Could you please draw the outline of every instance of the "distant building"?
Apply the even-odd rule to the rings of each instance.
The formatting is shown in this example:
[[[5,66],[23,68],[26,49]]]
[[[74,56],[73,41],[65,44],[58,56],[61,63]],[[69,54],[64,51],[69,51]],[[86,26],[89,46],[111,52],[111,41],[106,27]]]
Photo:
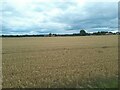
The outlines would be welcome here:
[[[117,35],[120,35],[120,32],[116,32]]]
[[[107,35],[112,35],[113,33],[112,32],[108,32],[108,33],[105,34]]]

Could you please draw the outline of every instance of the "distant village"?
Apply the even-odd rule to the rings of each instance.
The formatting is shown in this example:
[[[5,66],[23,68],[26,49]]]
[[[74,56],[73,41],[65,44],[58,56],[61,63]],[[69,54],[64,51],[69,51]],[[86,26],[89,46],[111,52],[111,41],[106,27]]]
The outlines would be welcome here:
[[[80,32],[79,33],[67,34],[56,34],[52,33],[46,34],[39,35],[41,34],[35,35],[2,35],[2,37],[51,37],[64,36],[85,36],[98,35],[120,35],[120,32],[115,32],[115,33],[107,31],[101,31],[90,33],[88,33],[84,30],[80,30]]]

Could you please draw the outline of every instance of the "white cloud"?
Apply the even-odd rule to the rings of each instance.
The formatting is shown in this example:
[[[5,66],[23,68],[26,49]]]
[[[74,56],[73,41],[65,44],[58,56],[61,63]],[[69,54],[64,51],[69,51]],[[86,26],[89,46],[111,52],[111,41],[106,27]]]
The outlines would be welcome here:
[[[16,34],[21,33],[21,34],[26,33],[30,34],[33,33],[47,33],[51,32],[56,33],[72,33],[77,32],[77,30],[85,28],[85,29],[100,26],[112,27],[116,27],[117,25],[117,19],[118,15],[117,11],[117,0],[114,0],[115,3],[108,3],[108,1],[104,1],[103,3],[97,2],[92,0],[86,1],[88,0],[70,0],[72,1],[64,0],[57,0],[59,1],[53,0],[4,0],[3,3],[3,28],[3,33],[12,33]]]

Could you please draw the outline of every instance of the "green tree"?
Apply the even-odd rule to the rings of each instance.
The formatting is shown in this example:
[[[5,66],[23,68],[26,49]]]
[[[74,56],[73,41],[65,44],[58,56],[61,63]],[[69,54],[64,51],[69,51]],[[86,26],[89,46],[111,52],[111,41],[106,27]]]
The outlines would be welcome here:
[[[80,35],[83,36],[87,35],[86,31],[84,30],[80,30]]]
[[[49,37],[53,36],[52,35],[52,33],[49,33]]]

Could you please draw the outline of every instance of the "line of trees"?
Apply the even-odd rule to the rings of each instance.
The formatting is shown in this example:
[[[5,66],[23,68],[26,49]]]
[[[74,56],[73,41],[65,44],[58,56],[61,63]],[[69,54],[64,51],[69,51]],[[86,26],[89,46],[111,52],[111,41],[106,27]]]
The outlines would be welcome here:
[[[49,37],[62,36],[84,36],[97,35],[120,35],[120,32],[113,33],[111,32],[105,31],[101,31],[90,33],[88,33],[84,30],[80,30],[80,32],[79,33],[67,34],[54,34],[50,33],[46,35],[2,35],[2,37]]]
[[[84,30],[80,30],[80,36],[95,35],[117,35],[115,34],[119,35],[120,33],[120,32],[113,33],[111,32],[105,31],[101,31],[90,33],[88,33]]]

